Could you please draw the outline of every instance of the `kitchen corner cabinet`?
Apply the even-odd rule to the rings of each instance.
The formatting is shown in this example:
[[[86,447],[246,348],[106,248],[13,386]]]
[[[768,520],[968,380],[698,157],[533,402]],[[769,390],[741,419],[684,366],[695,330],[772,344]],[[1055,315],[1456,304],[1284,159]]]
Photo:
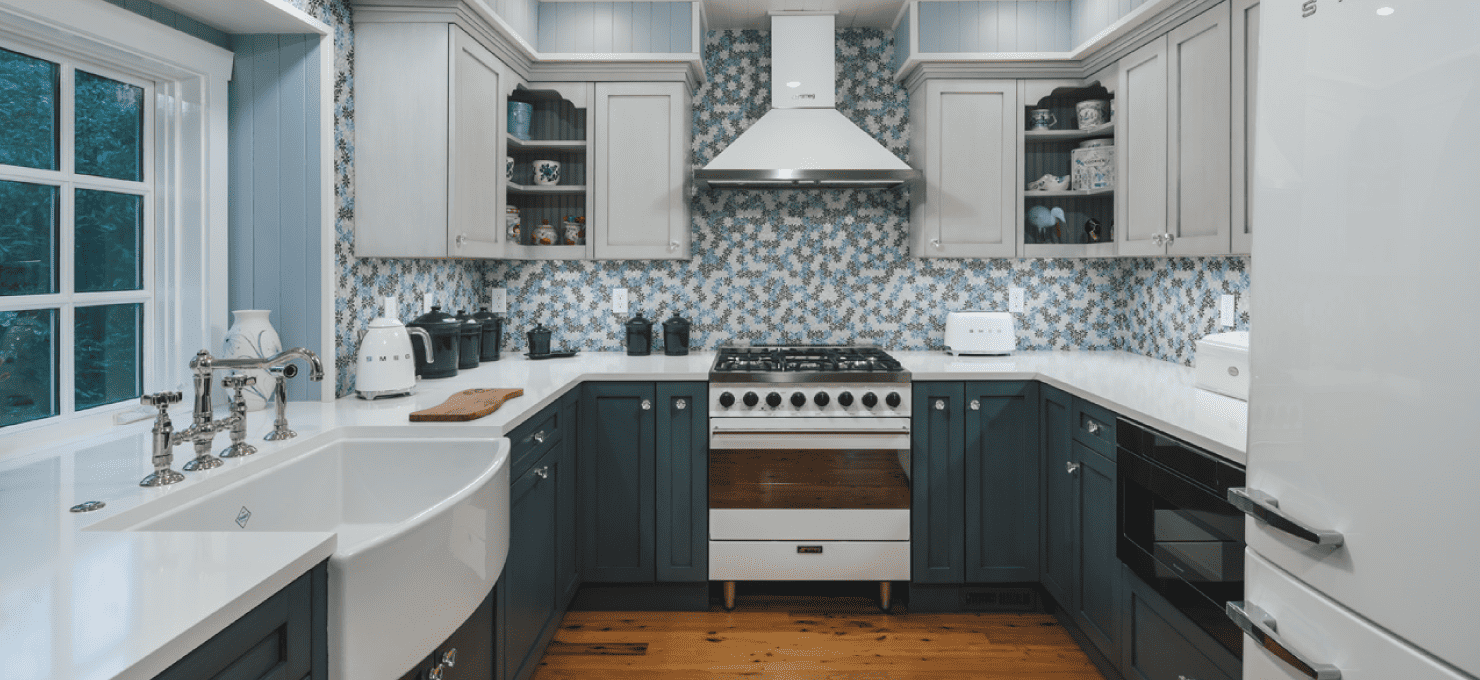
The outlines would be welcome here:
[[[593,216],[588,232],[597,259],[687,259],[691,257],[690,192],[691,93],[684,82],[604,82],[595,84],[595,194]]]
[[[1223,255],[1231,250],[1231,110],[1232,106],[1230,0],[1223,1],[1121,60],[1122,136],[1126,143],[1117,147],[1117,171],[1122,180],[1118,190],[1123,197],[1118,209],[1119,255]]]
[[[611,583],[701,582],[708,579],[707,472],[707,383],[698,382],[675,383],[585,383],[581,417],[583,428],[578,465],[580,472],[581,575],[584,582]]]
[[[1254,143],[1256,132],[1257,79],[1259,55],[1260,0],[1231,0],[1232,42],[1231,70],[1232,74],[1232,188],[1231,253],[1246,254],[1251,252],[1253,197]]]
[[[356,72],[356,257],[413,257],[500,258],[509,255],[504,237],[503,192],[489,190],[502,184],[505,147],[504,65],[458,26],[445,23],[360,23],[355,26]]]
[[[1038,574],[1038,387],[1036,382],[915,383],[914,387],[912,435],[912,582],[926,584],[998,583],[1034,581]]]
[[[509,258],[524,260],[563,260],[590,259],[593,251],[589,230],[589,207],[594,204],[594,187],[590,181],[592,118],[589,114],[594,96],[594,84],[589,82],[526,83],[512,76],[506,84],[507,101],[530,104],[532,111],[528,140],[506,133],[507,154],[515,162],[505,184],[507,211],[502,220],[518,216],[520,225],[517,235],[508,234]],[[537,184],[534,178],[534,162],[552,159],[560,164],[559,181],[552,185]],[[587,238],[583,244],[564,245],[564,223],[580,217],[587,222]],[[536,230],[546,222],[553,228],[555,243],[537,242]]]
[[[154,680],[275,680],[281,678],[312,680],[327,680],[327,563],[320,563],[191,652],[157,676]]]
[[[923,174],[923,180],[911,188],[910,249],[915,258],[964,258],[1013,257],[1018,254],[1017,203],[1021,175],[1018,161],[1019,131],[1022,127],[1017,80],[980,80],[926,79],[910,91],[910,166]]]
[[[1072,156],[1078,145],[1093,139],[1115,141],[1116,120],[1087,130],[1078,128],[1076,104],[1089,100],[1109,100],[1113,108],[1119,78],[1113,65],[1085,80],[1019,80],[1023,128],[1020,137],[1021,172],[1017,178],[1017,195],[1021,200],[1017,218],[1020,247],[1018,255],[1024,257],[1105,257],[1115,255],[1114,231],[1116,222],[1114,188],[1046,190],[1026,190],[1026,184],[1046,175],[1073,176]],[[1029,223],[1029,211],[1036,208],[1051,210],[1057,207],[1065,213],[1064,224],[1044,228]],[[1057,121],[1047,130],[1032,129],[1028,113],[1034,109],[1049,109]],[[1100,223],[1099,237],[1092,237],[1085,226],[1092,219]]]

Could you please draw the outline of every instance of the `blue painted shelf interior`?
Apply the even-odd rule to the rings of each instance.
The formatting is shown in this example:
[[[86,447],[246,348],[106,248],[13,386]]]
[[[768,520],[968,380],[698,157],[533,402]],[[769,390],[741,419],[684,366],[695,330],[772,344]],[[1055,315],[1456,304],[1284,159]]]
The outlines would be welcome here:
[[[508,205],[518,208],[521,222],[520,245],[531,246],[534,230],[547,220],[560,237],[565,221],[586,216],[588,145],[586,137],[588,112],[561,97],[559,92],[527,89],[521,86],[509,95],[509,100],[530,103],[533,108],[529,141],[508,136],[508,154],[515,160],[512,177],[507,184]],[[533,178],[533,163],[538,160],[553,160],[560,163],[560,179],[557,185],[536,185]],[[585,246],[568,246],[574,250]],[[590,226],[588,221],[587,234],[589,239]]]
[[[1032,191],[1020,188],[1023,201],[1024,241],[1030,245],[1070,245],[1077,246],[1110,243],[1114,240],[1113,227],[1115,211],[1113,187],[1105,189]],[[1075,105],[1084,100],[1113,100],[1113,95],[1097,83],[1081,88],[1058,88],[1045,98],[1025,106],[1023,121],[1029,126],[1029,110],[1048,108],[1057,121],[1052,130],[1024,130],[1024,182],[1031,182],[1047,174],[1062,176],[1071,174],[1071,153],[1079,143],[1089,139],[1112,138],[1114,134],[1114,121],[1085,130],[1078,129]],[[1041,229],[1028,220],[1028,212],[1037,206],[1062,209],[1065,223],[1062,227]],[[1086,225],[1092,218],[1100,223],[1099,239],[1091,242]]]

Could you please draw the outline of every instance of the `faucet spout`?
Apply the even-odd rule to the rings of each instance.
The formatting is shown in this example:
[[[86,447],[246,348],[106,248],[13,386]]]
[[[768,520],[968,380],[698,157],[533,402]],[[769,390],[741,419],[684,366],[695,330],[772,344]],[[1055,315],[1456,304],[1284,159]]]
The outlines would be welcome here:
[[[284,350],[271,357],[258,358],[214,359],[212,366],[216,369],[270,369],[284,366],[296,359],[302,359],[309,365],[310,373],[309,378],[314,381],[322,381],[324,376],[322,361],[315,353],[308,349],[299,347]]]

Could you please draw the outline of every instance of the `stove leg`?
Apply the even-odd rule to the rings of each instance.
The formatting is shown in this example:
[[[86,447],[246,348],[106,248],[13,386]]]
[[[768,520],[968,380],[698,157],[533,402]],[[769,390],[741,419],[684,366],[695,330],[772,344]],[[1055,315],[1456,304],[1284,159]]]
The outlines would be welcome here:
[[[723,581],[724,607],[726,611],[733,611],[735,607],[736,582],[732,580]]]
[[[883,612],[889,612],[891,608],[892,582],[888,581],[879,581],[880,602],[880,606]]]

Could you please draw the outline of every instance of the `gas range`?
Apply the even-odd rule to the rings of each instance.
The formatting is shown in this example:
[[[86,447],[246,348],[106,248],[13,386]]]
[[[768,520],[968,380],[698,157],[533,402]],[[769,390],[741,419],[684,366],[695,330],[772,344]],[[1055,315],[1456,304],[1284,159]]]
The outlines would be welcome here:
[[[881,348],[867,346],[770,346],[736,347],[720,347],[709,375],[711,417],[851,417],[908,416],[910,372]]]

